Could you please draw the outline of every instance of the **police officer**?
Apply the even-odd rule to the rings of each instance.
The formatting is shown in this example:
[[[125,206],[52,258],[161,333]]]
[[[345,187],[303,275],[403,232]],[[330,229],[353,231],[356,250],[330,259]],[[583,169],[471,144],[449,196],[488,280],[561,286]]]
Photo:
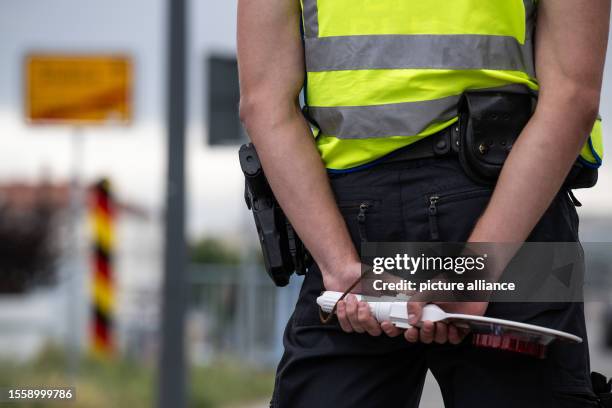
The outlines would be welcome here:
[[[271,407],[417,407],[427,369],[431,370],[439,384],[447,407],[597,407],[589,377],[588,347],[584,345],[554,344],[546,361],[471,347],[454,325],[426,322],[420,327],[401,332],[387,322],[378,324],[365,305],[350,295],[337,306],[337,321],[327,326],[320,322],[315,300],[322,290],[344,291],[360,276],[360,241],[456,241],[479,242],[578,241],[578,219],[573,203],[563,183],[578,155],[585,166],[601,165],[601,131],[596,125],[608,33],[610,1],[602,0],[238,0],[238,46],[241,86],[241,117],[258,152],[274,193],[317,264],[306,276],[297,304],[284,336],[285,353],[279,365]],[[457,106],[462,92],[475,89],[503,89],[540,94],[536,110],[512,149],[494,189],[483,188],[466,175],[453,153],[434,155],[457,120]],[[467,302],[447,305],[454,312],[487,315],[542,324],[586,337],[582,304],[494,304]],[[408,306],[413,321],[418,321],[423,303],[413,302]],[[302,113],[298,96],[304,87],[307,116]]]

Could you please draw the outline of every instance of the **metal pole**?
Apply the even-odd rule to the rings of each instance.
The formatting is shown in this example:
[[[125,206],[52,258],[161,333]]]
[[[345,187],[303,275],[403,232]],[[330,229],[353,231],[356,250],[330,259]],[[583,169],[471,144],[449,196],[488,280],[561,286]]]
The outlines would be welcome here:
[[[186,260],[185,225],[185,171],[184,167],[185,139],[186,65],[186,0],[168,0],[167,5],[169,11],[168,65],[167,113],[168,118],[167,195],[165,219],[165,239],[164,272],[162,287],[161,336],[161,350],[159,363],[158,408],[186,407],[186,367],[184,341],[185,292],[186,286],[185,272]]]
[[[71,136],[71,158],[72,162],[69,192],[70,199],[69,210],[69,231],[70,237],[67,251],[66,290],[67,335],[68,367],[69,375],[75,378],[77,369],[80,347],[80,342],[82,330],[79,313],[81,305],[82,276],[84,272],[81,267],[80,224],[83,198],[81,192],[81,182],[83,146],[83,134],[78,126],[73,129]]]

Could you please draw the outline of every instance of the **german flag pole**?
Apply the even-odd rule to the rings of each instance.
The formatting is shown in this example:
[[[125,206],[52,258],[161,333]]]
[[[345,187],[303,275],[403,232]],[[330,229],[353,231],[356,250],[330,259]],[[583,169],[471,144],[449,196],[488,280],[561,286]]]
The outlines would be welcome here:
[[[109,180],[103,179],[94,185],[91,203],[91,222],[93,230],[93,240],[92,263],[93,273],[91,283],[92,305],[91,334],[91,350],[94,355],[104,358],[110,357],[114,352],[114,343],[113,322],[115,303],[113,271],[113,265],[114,245],[115,241],[113,224],[114,216],[113,200]]]

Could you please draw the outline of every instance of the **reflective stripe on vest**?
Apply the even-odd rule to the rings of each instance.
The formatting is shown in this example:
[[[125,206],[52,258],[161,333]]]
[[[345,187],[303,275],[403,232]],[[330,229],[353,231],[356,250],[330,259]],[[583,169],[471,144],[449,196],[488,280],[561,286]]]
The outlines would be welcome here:
[[[535,23],[535,0],[497,0],[493,2],[478,0],[431,0],[419,2],[410,0],[301,0],[307,77],[306,100],[310,117],[316,125],[317,144],[327,168],[344,169],[359,166],[430,135],[456,121],[458,97],[467,89],[496,89],[510,86],[514,91],[537,92],[533,55],[533,35]]]
[[[312,39],[305,38],[305,47],[308,72],[343,70],[378,69],[488,69],[522,71],[533,77],[532,45],[531,40],[522,45],[515,38],[503,36],[469,35],[429,35],[407,36],[381,35],[377,36],[332,37]],[[357,54],[354,50],[361,50]]]

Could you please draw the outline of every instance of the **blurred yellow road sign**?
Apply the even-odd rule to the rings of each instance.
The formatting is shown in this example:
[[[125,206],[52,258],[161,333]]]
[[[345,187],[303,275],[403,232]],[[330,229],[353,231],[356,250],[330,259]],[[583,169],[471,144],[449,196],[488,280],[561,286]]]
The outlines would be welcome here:
[[[132,118],[132,62],[128,57],[117,55],[73,55],[36,54],[26,57],[25,76],[25,109],[27,120],[32,123],[86,124],[129,123]]]

